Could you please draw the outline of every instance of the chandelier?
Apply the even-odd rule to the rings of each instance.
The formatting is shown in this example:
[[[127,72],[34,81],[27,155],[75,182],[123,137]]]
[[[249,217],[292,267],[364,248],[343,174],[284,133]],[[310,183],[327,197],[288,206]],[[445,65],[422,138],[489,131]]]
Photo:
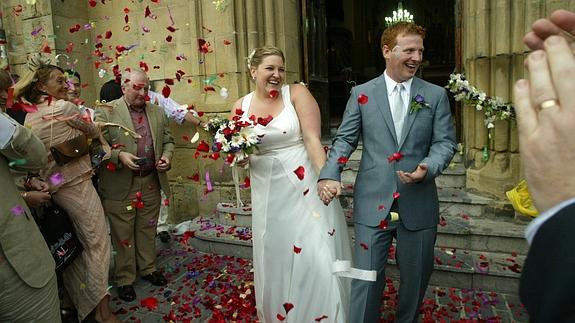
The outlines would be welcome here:
[[[392,17],[385,17],[385,22],[387,27],[398,22],[404,21],[407,22],[413,22],[413,16],[408,10],[404,9],[403,10],[403,6],[402,1],[399,1],[397,11],[393,11],[393,13]]]

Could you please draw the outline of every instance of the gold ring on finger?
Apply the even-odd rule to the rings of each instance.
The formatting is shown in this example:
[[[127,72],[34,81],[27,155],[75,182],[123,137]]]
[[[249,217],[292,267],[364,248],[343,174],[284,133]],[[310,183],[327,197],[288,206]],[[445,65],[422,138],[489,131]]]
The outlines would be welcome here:
[[[558,105],[558,101],[555,99],[549,99],[551,100],[546,100],[541,103],[540,105],[540,109],[543,110],[556,106],[560,106]]]

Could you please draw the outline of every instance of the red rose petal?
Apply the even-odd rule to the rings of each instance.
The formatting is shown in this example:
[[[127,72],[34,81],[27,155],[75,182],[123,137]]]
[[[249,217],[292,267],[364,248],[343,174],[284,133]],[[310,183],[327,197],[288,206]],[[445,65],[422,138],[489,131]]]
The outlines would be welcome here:
[[[197,151],[204,152],[209,152],[210,148],[210,146],[203,140],[201,140],[197,147]]]
[[[116,165],[114,163],[110,162],[106,165],[107,170],[111,172],[115,172],[116,170]]]
[[[284,303],[283,306],[287,316],[287,314],[288,314],[290,310],[294,308],[294,305],[291,303]]]
[[[284,321],[285,319],[285,317],[278,313],[276,317],[279,321]]]
[[[315,322],[319,322],[323,320],[323,319],[327,319],[328,317],[327,315],[323,315],[314,319]]]
[[[368,96],[362,93],[358,96],[358,103],[362,105],[369,103],[368,102]]]
[[[273,119],[274,118],[270,115],[269,114],[266,118],[258,117],[257,119],[257,123],[263,126],[267,126]]]
[[[163,87],[162,91],[162,95],[167,98],[170,96],[171,92],[171,90],[169,86],[167,85]]]
[[[300,181],[304,179],[305,170],[303,166],[299,166],[294,172]]]
[[[349,159],[347,157],[341,156],[343,157],[339,157],[337,161],[339,165],[340,164],[345,165],[348,161]]]
[[[301,251],[303,249],[294,245],[293,248],[294,252],[297,254],[299,254]]]
[[[384,219],[385,220],[381,220],[378,226],[379,226],[380,229],[385,230],[388,226],[388,221]]]
[[[361,248],[365,249],[363,250],[368,250],[368,245],[367,244],[362,242],[363,243],[360,243]]]
[[[149,311],[152,311],[156,309],[158,305],[158,301],[156,298],[152,297],[147,297],[149,298],[142,299],[140,303],[142,307],[146,307]]]
[[[400,197],[400,193],[399,192],[395,192],[394,194],[393,192],[393,197],[394,199],[398,199]]]

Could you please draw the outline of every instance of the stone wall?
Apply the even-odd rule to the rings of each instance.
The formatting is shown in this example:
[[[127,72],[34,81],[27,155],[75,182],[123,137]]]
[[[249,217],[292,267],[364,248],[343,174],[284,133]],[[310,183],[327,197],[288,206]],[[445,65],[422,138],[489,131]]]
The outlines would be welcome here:
[[[170,97],[182,104],[192,104],[197,111],[205,112],[205,120],[211,116],[227,116],[236,100],[253,89],[244,59],[252,48],[264,45],[274,45],[283,49],[286,56],[287,82],[300,81],[302,67],[299,0],[245,0],[219,1],[228,5],[219,11],[212,0],[162,0],[157,3],[147,0],[140,1],[122,0],[93,1],[93,7],[85,0],[2,0],[0,9],[3,13],[4,28],[7,32],[9,58],[12,71],[20,74],[24,72],[27,54],[40,51],[44,42],[50,46],[53,55],[60,54],[59,63],[63,68],[72,67],[80,72],[85,87],[82,96],[90,106],[95,102],[100,86],[112,77],[112,65],[119,64],[120,68],[140,66],[143,61],[149,68],[148,74],[155,89],[161,92],[167,78],[173,80]],[[209,158],[194,158],[196,146],[188,141],[197,131],[193,126],[185,125],[179,126],[172,121],[171,126],[177,146],[169,175],[173,190],[170,212],[170,222],[176,223],[199,215],[212,213],[219,201],[232,201],[234,195],[229,168],[220,160],[215,161]],[[199,52],[198,39],[206,40],[210,44],[208,53]],[[208,172],[215,190],[206,194],[206,172]],[[98,42],[102,43],[102,57],[98,58],[93,53]],[[222,86],[230,91],[227,99],[218,94]],[[243,201],[249,201],[249,190],[242,190]],[[117,44],[132,49],[117,53]],[[185,72],[180,81],[175,80],[177,70]],[[212,85],[217,91],[204,91],[206,85]],[[200,131],[201,139],[209,140],[205,132]],[[31,36],[32,31],[38,30],[42,30],[35,36]],[[80,29],[72,32],[78,23]]]
[[[527,76],[523,65],[528,49],[523,45],[522,38],[536,19],[547,16],[555,10],[561,8],[575,10],[575,0],[529,0],[523,1],[501,0],[461,0],[462,15],[463,67],[467,78],[472,85],[492,96],[499,96],[505,101],[511,101],[514,81]],[[482,192],[504,198],[505,191],[514,186],[522,176],[516,125],[514,121],[498,121],[492,130],[488,131],[483,122],[484,118],[483,112],[470,107],[464,107],[463,116],[463,137],[467,168],[467,187]],[[486,146],[488,154],[483,154]]]

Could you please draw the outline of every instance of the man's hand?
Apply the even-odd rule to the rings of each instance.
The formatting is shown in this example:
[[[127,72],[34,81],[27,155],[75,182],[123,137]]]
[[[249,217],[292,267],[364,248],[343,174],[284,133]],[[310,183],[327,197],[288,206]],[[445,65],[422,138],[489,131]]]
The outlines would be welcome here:
[[[139,170],[140,167],[134,162],[139,159],[138,157],[128,152],[120,152],[118,156],[118,158],[123,165],[132,170]]]
[[[44,181],[38,177],[31,177],[28,182],[24,185],[26,189],[34,191],[48,192],[49,188],[49,184]]]
[[[164,172],[168,171],[171,167],[171,165],[170,161],[167,157],[163,156],[162,156],[157,163],[156,168],[159,172]]]
[[[531,32],[527,33],[524,38],[524,42],[531,50],[542,49],[544,40],[553,35],[558,35],[563,37],[566,39],[573,50],[573,44],[575,41],[575,13],[561,9],[555,11],[546,19],[539,19],[533,23]]]
[[[425,177],[427,173],[428,168],[427,164],[423,163],[419,164],[415,171],[410,173],[402,171],[397,171],[397,174],[402,183],[407,184],[417,183],[422,181]]]
[[[342,184],[338,181],[328,179],[324,179],[317,182],[317,192],[319,197],[325,205],[329,205],[332,200],[337,197],[341,195],[342,188]]]
[[[38,207],[51,200],[51,196],[50,193],[41,191],[29,191],[24,193],[23,198],[28,206],[31,207]]]
[[[517,115],[517,121],[521,158],[530,192],[538,210],[542,212],[565,200],[575,197],[575,177],[571,175],[569,171],[575,162],[575,142],[572,131],[575,127],[575,77],[566,77],[575,74],[575,59],[568,42],[562,37],[552,36],[544,41],[545,51],[538,50],[528,55],[527,61],[529,72],[529,80],[519,80],[516,84],[514,90],[514,104]]]

